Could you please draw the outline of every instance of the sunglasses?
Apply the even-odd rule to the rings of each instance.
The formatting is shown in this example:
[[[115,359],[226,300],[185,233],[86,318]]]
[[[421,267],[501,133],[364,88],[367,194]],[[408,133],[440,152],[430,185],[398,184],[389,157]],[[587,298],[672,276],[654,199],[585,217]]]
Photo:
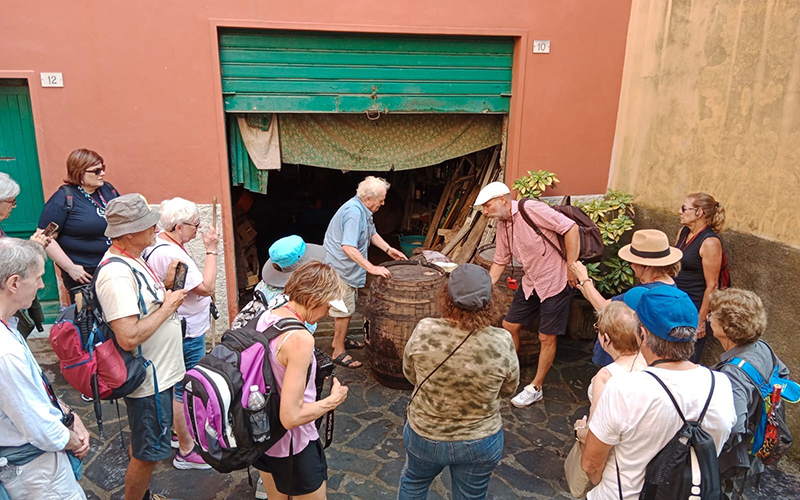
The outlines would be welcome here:
[[[88,169],[84,172],[89,173],[96,175],[98,175],[106,170],[106,166],[103,164],[100,165],[102,166],[91,169]]]
[[[681,206],[681,211],[682,213],[687,211],[690,210],[698,210],[698,207],[691,207]]]

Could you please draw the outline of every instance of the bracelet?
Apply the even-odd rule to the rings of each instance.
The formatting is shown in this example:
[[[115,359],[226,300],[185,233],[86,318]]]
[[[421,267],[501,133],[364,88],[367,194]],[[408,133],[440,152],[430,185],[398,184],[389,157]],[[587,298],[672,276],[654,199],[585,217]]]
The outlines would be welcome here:
[[[218,255],[218,252],[216,251],[208,251],[207,250],[206,255],[216,255],[214,256]]]
[[[590,282],[593,280],[590,278],[585,279],[587,280],[579,281],[577,282],[577,286],[582,287],[586,282]]]
[[[390,246],[389,245],[385,251],[385,253],[387,253],[388,255],[389,251],[393,248]]]

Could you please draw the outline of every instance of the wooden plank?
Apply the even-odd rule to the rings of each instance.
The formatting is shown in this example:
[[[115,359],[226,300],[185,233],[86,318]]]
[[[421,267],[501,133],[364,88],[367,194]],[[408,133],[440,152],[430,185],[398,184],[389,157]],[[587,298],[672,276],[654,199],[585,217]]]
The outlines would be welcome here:
[[[449,254],[452,250],[464,237],[468,233],[471,228],[471,226],[465,224],[461,227],[456,235],[451,240],[440,252],[446,255]]]
[[[364,67],[342,67],[334,65],[255,65],[244,63],[226,63],[221,66],[222,78],[263,78],[330,80],[371,80],[382,81],[391,80],[406,81],[410,80],[419,81],[490,81],[511,82],[511,68],[453,68],[444,66],[431,68],[407,68],[398,66]],[[392,64],[389,59],[386,64]]]
[[[448,95],[474,95],[497,96],[507,91],[509,87],[508,82],[431,82],[413,81],[401,82],[360,79],[356,80],[308,80],[253,78],[225,78],[222,83],[222,93],[286,94],[290,95],[301,94],[370,94],[375,93],[383,95],[399,94],[406,95],[413,94]]]
[[[250,112],[263,113],[277,112],[286,113],[296,112],[311,113],[363,113],[369,109],[376,109],[382,112],[432,113],[500,114],[509,112],[510,107],[510,97],[427,95],[380,95],[375,98],[369,95],[288,95],[272,94],[268,95],[248,94],[224,95],[225,112],[246,113]]]
[[[423,247],[430,248],[433,244],[439,225],[440,220],[454,185],[452,182],[447,182],[444,189],[435,213],[430,222],[430,225],[428,231]]]
[[[462,264],[470,261],[483,235],[489,221],[487,217],[478,215],[478,218],[471,230],[468,237],[464,242],[459,252],[453,260],[456,263]]]
[[[456,54],[486,54],[507,55],[513,53],[514,39],[509,37],[410,35],[369,34],[359,35],[348,33],[330,33],[295,31],[270,31],[237,29],[239,30],[224,30],[219,37],[219,43],[222,50],[230,48],[261,49],[276,49],[323,50],[347,49],[360,51],[437,53],[449,55]]]
[[[360,50],[354,50],[351,46],[337,50],[319,50],[315,51],[303,49],[295,50],[258,50],[223,47],[220,53],[220,62],[224,64],[233,63],[243,63],[269,65],[274,64],[319,64],[328,65],[332,63],[353,66],[383,66],[387,61],[387,54],[383,52]],[[417,66],[432,67],[441,66],[465,68],[512,68],[512,57],[511,53],[488,57],[484,54],[458,53],[448,54],[446,58],[440,53],[428,53],[422,52],[406,53],[394,51],[391,55],[391,66],[413,67]]]

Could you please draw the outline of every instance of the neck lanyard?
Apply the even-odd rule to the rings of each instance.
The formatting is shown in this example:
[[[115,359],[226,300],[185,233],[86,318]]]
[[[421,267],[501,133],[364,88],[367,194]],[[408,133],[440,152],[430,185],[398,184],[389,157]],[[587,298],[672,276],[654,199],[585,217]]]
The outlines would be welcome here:
[[[284,305],[284,307],[288,310],[300,321],[304,323],[305,323],[305,321],[299,314],[299,313],[294,310],[294,309],[287,305]]]
[[[189,255],[188,252],[183,245],[170,236],[166,230],[162,233],[170,240],[182,249],[185,254]]]
[[[686,241],[684,241],[684,244],[678,247],[682,251],[686,249],[693,242],[695,238],[705,230],[708,226],[707,225],[702,228],[689,239]]]
[[[162,283],[155,273],[149,266],[146,261],[137,259],[130,254],[126,251],[114,244],[111,246],[124,255],[133,260],[144,265],[149,272],[154,281],[159,289],[164,290],[163,284]]]
[[[105,209],[107,202],[98,188],[96,191],[101,201],[102,205],[101,207],[89,193],[85,191],[83,187],[79,185],[78,189],[93,205],[99,209]]]

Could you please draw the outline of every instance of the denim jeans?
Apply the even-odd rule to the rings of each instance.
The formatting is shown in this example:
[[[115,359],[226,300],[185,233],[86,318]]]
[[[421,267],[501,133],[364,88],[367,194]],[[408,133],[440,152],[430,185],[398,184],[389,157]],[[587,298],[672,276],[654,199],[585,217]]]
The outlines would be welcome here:
[[[444,467],[449,466],[452,483],[451,487],[453,500],[478,500],[486,498],[491,474],[501,458],[503,446],[503,434],[502,430],[486,438],[470,441],[434,441],[421,437],[406,424],[404,431],[404,442],[406,453],[405,463],[402,471],[398,495],[398,500],[426,500],[432,480],[443,471]]]
[[[198,337],[183,339],[183,355],[185,367],[187,371],[195,366],[206,354],[205,333]],[[183,403],[183,381],[181,380],[174,385],[174,400],[179,403]]]

